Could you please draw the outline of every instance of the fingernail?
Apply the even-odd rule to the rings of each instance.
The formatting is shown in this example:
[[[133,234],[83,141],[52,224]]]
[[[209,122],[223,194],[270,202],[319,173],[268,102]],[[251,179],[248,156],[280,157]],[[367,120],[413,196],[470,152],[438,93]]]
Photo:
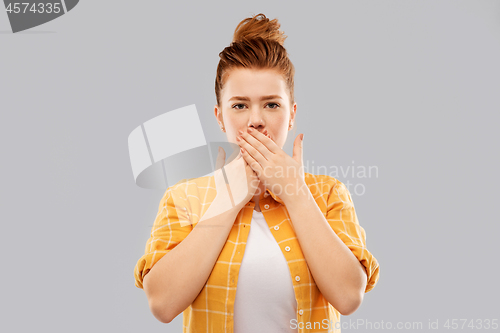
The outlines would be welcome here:
[[[304,135],[303,133],[301,139],[303,142]]]

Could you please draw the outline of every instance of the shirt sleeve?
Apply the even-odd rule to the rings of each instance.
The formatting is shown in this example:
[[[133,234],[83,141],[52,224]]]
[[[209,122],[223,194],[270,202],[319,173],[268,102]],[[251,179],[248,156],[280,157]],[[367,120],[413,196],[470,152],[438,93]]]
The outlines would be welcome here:
[[[189,219],[187,208],[186,195],[182,195],[182,191],[174,191],[171,186],[166,191],[160,202],[158,213],[153,225],[150,238],[146,241],[145,253],[138,261],[134,269],[135,285],[139,288],[143,289],[143,280],[145,276],[156,263],[167,253],[177,246],[192,230],[192,225]]]
[[[365,289],[365,293],[373,289],[379,278],[379,264],[375,257],[366,249],[366,236],[365,231],[359,224],[351,196],[345,185],[341,182],[337,180],[337,184],[332,188],[327,201],[327,221],[339,237],[358,259],[365,269],[367,274],[367,284]]]

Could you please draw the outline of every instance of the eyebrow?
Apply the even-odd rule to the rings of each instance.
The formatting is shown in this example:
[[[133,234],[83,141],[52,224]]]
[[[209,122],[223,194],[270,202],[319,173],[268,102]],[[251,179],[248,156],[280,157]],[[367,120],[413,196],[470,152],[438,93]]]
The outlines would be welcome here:
[[[269,96],[264,96],[260,99],[261,101],[273,99],[282,99],[281,96],[277,95],[267,95]],[[234,100],[239,100],[250,101],[250,99],[248,97],[244,96],[233,96],[233,97],[229,99],[229,101]]]

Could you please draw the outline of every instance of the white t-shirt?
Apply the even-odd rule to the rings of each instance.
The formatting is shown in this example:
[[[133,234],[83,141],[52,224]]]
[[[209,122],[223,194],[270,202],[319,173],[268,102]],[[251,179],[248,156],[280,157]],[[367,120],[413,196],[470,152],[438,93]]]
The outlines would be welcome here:
[[[290,328],[298,321],[290,321],[297,318],[297,306],[290,272],[286,260],[269,227],[262,212],[254,210],[244,254],[238,275],[237,288],[234,309],[234,333],[277,332],[295,333],[299,330]]]

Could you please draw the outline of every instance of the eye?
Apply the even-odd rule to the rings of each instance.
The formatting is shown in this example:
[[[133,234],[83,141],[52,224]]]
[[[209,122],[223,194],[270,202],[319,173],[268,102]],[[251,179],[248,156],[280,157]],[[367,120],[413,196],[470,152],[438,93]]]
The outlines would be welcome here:
[[[240,103],[236,103],[238,104],[233,104],[232,107],[234,109],[241,110],[247,105]],[[267,106],[270,106],[271,109],[276,109],[280,107],[280,105],[276,103],[268,103]],[[239,107],[242,106],[241,108]]]
[[[235,104],[231,107],[234,108],[240,110],[241,110],[241,109],[237,107],[235,108],[235,106],[246,106],[244,104],[238,103],[239,104]]]

